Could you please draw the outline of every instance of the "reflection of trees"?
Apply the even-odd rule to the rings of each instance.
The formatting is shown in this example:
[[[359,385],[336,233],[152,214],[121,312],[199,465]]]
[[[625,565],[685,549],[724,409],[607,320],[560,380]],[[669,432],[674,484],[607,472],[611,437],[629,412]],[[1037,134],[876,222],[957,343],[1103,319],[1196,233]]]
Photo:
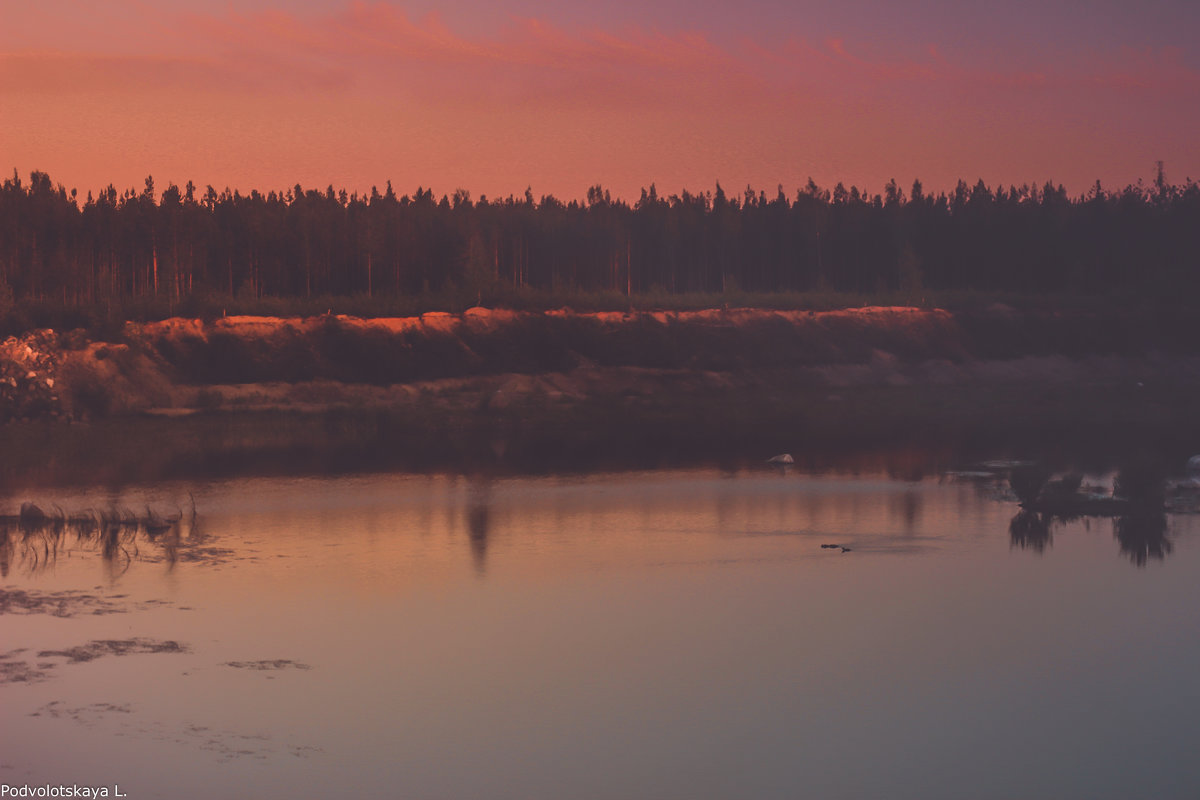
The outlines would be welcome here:
[[[472,557],[477,572],[481,575],[485,572],[490,520],[491,480],[481,479],[470,485],[467,513],[468,538]]]
[[[1143,509],[1136,512],[1114,518],[1114,533],[1119,545],[1121,554],[1128,557],[1135,565],[1143,568],[1151,558],[1161,560],[1172,553],[1173,545],[1169,538],[1166,514],[1160,510]],[[1052,543],[1053,526],[1077,519],[1089,519],[1084,515],[1071,517],[1040,513],[1024,508],[1010,520],[1009,531],[1012,546],[1042,554]]]
[[[905,533],[909,535],[913,533],[922,512],[922,498],[915,490],[909,490],[904,493],[900,499],[898,507],[893,506],[894,513],[898,511],[900,517],[903,521]]]
[[[1114,535],[1117,540],[1122,554],[1126,556],[1138,567],[1144,567],[1150,558],[1162,560],[1173,551],[1173,545],[1167,535],[1167,521],[1165,513],[1146,510],[1142,512],[1120,517],[1114,521]]]
[[[1023,509],[1012,518],[1009,527],[1011,545],[1023,549],[1028,549],[1040,554],[1044,552],[1047,546],[1051,544],[1052,534],[1051,530],[1053,518],[1028,509]]]
[[[14,555],[14,542],[7,525],[0,524],[0,577],[7,578],[9,574]]]
[[[1129,513],[1116,519],[1114,523],[1114,533],[1122,554],[1126,555],[1137,567],[1144,567],[1149,558],[1163,560],[1172,550],[1172,544],[1167,537],[1167,522],[1164,510],[1165,490],[1165,475],[1161,465],[1154,461],[1143,458],[1124,465],[1114,480],[1114,494],[1127,498],[1131,507]]]
[[[1109,517],[1114,519],[1114,533],[1122,553],[1139,567],[1145,566],[1150,558],[1163,560],[1174,549],[1168,535],[1165,509],[1166,485],[1165,472],[1160,464],[1152,459],[1138,458],[1125,463],[1115,476],[1112,496],[1102,496],[1093,491],[1080,493],[1081,476],[1072,472],[1057,480],[1049,480],[1050,473],[1039,465],[1015,468],[1010,475],[1010,486],[1024,507],[1010,522],[1009,529],[1012,545],[1040,553],[1050,544],[1053,525],[1080,519],[1087,520],[1093,517]]]

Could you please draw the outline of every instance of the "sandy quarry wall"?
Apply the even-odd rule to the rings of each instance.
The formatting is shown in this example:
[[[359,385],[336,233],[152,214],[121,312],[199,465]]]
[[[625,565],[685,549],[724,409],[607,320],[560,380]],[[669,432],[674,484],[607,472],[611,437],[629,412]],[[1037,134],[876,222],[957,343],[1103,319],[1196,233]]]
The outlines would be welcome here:
[[[882,350],[904,359],[969,358],[956,318],[944,311],[903,308],[870,308],[815,313],[790,311],[732,310],[577,314],[569,311],[522,313],[476,308],[459,315],[435,313],[410,318],[362,319],[340,316],[297,319],[230,317],[207,322],[175,319],[128,327],[126,339],[165,364],[182,381],[199,384],[323,379],[384,384],[479,374],[554,372],[582,365],[682,368],[712,371],[864,362]]]
[[[1010,359],[1031,356],[1136,355],[1153,351],[1200,353],[1200,320],[1152,314],[1020,313],[1001,305],[968,314],[904,307],[872,307],[821,312],[724,309],[679,312],[577,313],[566,310],[530,313],[476,308],[459,315],[428,313],[419,317],[376,319],[330,316],[302,319],[231,317],[206,322],[175,319],[127,327],[127,342],[161,362],[177,381],[199,384],[322,379],[383,384],[482,374],[554,372],[584,365],[690,369],[720,371],[867,363],[881,354],[906,362]]]
[[[904,307],[872,307],[821,312],[726,309],[675,312],[577,313],[568,310],[521,312],[475,308],[461,314],[429,313],[417,317],[368,319],[329,315],[310,318],[229,317],[212,320],[175,319],[126,326],[121,342],[92,342],[79,331],[63,335],[43,330],[0,342],[0,421],[61,416],[76,418],[128,412],[156,406],[187,405],[199,387],[214,384],[326,381],[387,385],[505,373],[559,373],[582,367],[620,367],[728,373],[879,364],[963,364],[1045,356],[1079,359],[1097,355],[1200,355],[1200,320],[1152,314],[1021,313],[997,306],[969,314]]]

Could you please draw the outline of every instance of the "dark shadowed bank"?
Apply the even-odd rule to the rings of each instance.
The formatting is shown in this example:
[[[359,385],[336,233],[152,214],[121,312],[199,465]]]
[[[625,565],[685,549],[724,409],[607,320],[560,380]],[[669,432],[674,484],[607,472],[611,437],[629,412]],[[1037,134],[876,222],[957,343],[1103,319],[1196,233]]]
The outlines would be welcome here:
[[[0,445],[5,453],[0,476],[10,488],[41,483],[114,484],[186,477],[392,469],[532,472],[758,462],[785,450],[814,469],[868,463],[893,472],[917,474],[979,456],[1021,455],[1103,462],[1146,450],[1175,462],[1200,449],[1200,322],[1181,312],[1021,312],[999,305],[966,313],[891,307],[815,312],[746,309],[632,313],[514,312],[475,308],[462,314],[380,319],[231,317],[208,321],[181,319],[128,325],[115,341],[96,342],[81,333],[39,332],[3,342],[0,355]]]

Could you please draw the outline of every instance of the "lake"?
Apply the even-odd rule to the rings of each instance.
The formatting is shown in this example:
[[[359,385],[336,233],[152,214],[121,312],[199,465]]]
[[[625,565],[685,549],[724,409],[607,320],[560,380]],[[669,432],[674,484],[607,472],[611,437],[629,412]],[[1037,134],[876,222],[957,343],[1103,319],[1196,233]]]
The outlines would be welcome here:
[[[1200,661],[1200,516],[1169,513],[1165,529],[1145,531],[1117,519],[1087,518],[1041,526],[1022,520],[1000,477],[935,475],[908,481],[870,472],[829,474],[742,468],[521,477],[392,474],[183,482],[116,489],[34,491],[1,498],[0,511],[15,516],[23,501],[81,516],[75,524],[10,520],[2,556],[4,599],[0,625],[0,782],[10,786],[117,786],[131,798],[922,798],[1196,797]],[[125,511],[97,531],[81,520],[89,509]]]

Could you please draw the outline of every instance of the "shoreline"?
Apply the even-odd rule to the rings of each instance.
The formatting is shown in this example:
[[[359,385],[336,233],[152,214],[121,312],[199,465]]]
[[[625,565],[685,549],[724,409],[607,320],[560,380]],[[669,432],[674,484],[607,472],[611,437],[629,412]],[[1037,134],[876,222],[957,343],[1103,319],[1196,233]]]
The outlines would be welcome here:
[[[1115,348],[1114,341],[1135,342],[1126,329],[1091,339],[1090,333],[1115,324],[1112,319],[1051,316],[1033,320],[1000,307],[979,318],[912,308],[869,308],[824,312],[781,312],[750,309],[592,314],[474,311],[397,320],[232,318],[128,325],[122,342],[94,342],[76,334],[37,333],[0,344],[0,406],[16,423],[0,426],[0,446],[9,456],[0,473],[4,485],[154,481],[192,475],[292,474],[380,469],[527,472],[715,464],[754,464],[785,451],[816,466],[837,462],[840,454],[925,452],[946,469],[978,457],[1041,456],[1104,463],[1144,450],[1184,459],[1200,448],[1200,336],[1187,347]]]
[[[463,383],[392,405],[340,402],[307,407],[245,408],[233,405],[176,416],[145,414],[77,423],[42,421],[0,427],[0,446],[8,456],[0,470],[0,484],[9,489],[41,485],[119,485],[180,479],[389,471],[509,474],[567,473],[712,465],[730,469],[758,466],[777,453],[792,453],[800,470],[854,470],[865,460],[889,472],[921,476],[990,458],[1033,458],[1066,465],[1093,464],[1101,470],[1130,455],[1151,452],[1179,465],[1200,448],[1200,421],[1194,413],[1200,394],[1196,384],[1119,387],[1101,384],[1015,382],[959,385],[906,384],[827,387],[756,379],[698,393],[687,380],[670,393],[611,393],[575,398],[540,393],[537,382],[521,381],[533,391],[509,394],[491,387],[512,384],[513,377]]]

